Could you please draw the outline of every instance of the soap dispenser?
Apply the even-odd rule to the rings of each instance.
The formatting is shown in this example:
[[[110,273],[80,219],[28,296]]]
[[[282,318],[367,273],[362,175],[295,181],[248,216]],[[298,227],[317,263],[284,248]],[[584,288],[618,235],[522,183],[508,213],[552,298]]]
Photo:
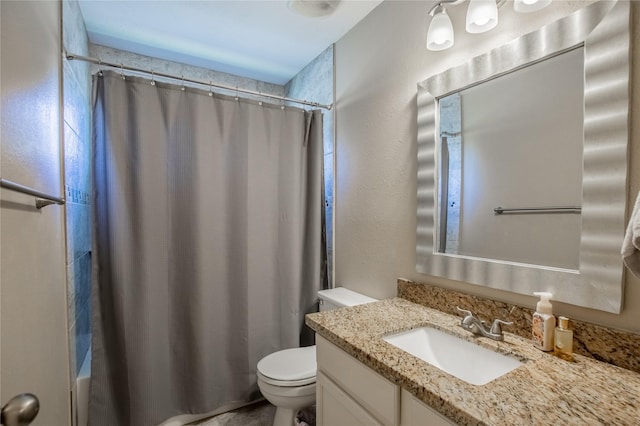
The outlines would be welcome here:
[[[553,293],[545,292],[534,292],[534,295],[539,296],[540,300],[537,304],[536,311],[533,315],[532,322],[532,334],[534,346],[543,351],[552,351],[554,348],[554,333],[556,324],[555,319],[552,313],[552,306],[550,302]]]
[[[555,341],[554,354],[565,360],[569,361],[573,360],[573,332],[569,328],[569,319],[561,315],[558,319],[558,325],[555,329]]]

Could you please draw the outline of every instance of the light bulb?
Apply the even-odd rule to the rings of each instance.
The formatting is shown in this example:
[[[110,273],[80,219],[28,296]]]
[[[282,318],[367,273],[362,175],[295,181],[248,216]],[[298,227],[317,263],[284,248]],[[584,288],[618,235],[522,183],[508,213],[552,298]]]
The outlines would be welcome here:
[[[429,27],[427,37],[427,48],[432,51],[438,51],[446,49],[450,47],[454,44],[454,33],[451,21],[444,7],[440,6],[437,10],[434,11],[434,15]]]
[[[466,17],[466,31],[470,33],[480,33],[488,31],[495,27],[498,22],[498,14],[496,0],[470,0]]]
[[[552,0],[515,0],[514,5],[514,11],[521,13],[525,13],[534,12],[542,9],[546,7],[550,4]]]

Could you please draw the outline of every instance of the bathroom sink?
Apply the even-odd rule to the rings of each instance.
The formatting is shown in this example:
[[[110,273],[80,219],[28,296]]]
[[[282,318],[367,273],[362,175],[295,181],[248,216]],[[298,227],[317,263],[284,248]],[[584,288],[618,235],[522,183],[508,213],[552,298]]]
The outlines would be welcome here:
[[[514,358],[501,354],[433,328],[427,326],[382,337],[385,341],[470,384],[477,385],[483,385],[517,368],[523,364]]]

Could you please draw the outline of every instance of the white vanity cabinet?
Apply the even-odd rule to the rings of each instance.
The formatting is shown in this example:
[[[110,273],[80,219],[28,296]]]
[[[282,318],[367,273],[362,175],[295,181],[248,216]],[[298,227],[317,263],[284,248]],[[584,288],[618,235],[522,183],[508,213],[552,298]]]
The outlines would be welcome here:
[[[318,370],[316,384],[317,426],[366,425],[374,425],[397,426],[399,422],[399,408],[400,388],[366,366],[336,346],[316,334],[316,353]]]
[[[445,417],[404,389],[401,389],[401,426],[448,426],[455,425],[457,424]]]
[[[317,413],[317,426],[351,426],[355,425],[370,426],[425,426],[455,425],[454,424],[405,390],[394,384],[320,336],[316,335],[317,353],[316,407]]]

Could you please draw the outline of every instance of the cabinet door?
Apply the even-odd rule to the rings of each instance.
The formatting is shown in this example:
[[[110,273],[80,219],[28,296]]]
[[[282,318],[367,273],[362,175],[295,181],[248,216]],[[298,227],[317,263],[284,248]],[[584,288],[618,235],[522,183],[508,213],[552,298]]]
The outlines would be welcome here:
[[[343,391],[326,376],[318,371],[316,380],[317,426],[383,426],[380,423]]]
[[[338,347],[319,336],[316,336],[318,370],[353,399],[359,405],[385,426],[397,426],[399,421],[400,388]]]
[[[400,426],[422,426],[426,425],[433,426],[448,426],[455,425],[457,424],[442,415],[421,401],[416,398],[409,392],[402,388],[401,393],[401,419]]]

